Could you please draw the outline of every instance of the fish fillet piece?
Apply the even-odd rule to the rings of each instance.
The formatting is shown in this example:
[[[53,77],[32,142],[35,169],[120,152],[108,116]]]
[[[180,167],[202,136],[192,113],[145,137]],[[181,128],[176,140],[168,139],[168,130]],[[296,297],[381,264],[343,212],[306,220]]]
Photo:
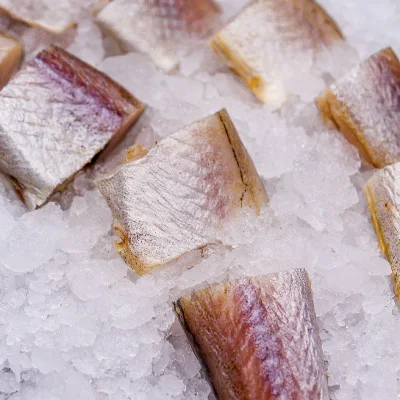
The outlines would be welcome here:
[[[114,0],[97,15],[97,22],[118,39],[126,51],[137,50],[150,56],[157,66],[167,71],[173,70],[179,63],[179,53],[187,38],[202,38],[211,32],[219,17],[220,9],[213,0]]]
[[[219,400],[270,400],[274,399],[329,400],[327,380],[322,349],[308,275],[304,269],[296,269],[275,274],[230,281],[209,287],[180,298],[175,305],[175,310],[196,354],[203,363]]]
[[[0,10],[6,13],[14,19],[22,21],[32,26],[39,27],[54,33],[61,33],[74,26],[77,19],[91,7],[96,7],[103,2],[97,0],[0,0]]]
[[[396,163],[380,170],[371,177],[364,188],[364,192],[367,199],[373,223],[380,247],[391,266],[395,289],[396,296],[400,298],[400,200],[400,163]]]
[[[325,90],[317,100],[321,115],[328,127],[338,129],[353,144],[357,147],[362,157],[368,162],[379,168],[395,163],[400,161],[400,64],[398,58],[391,48],[386,48],[373,55]]]
[[[240,75],[258,99],[275,107],[281,107],[289,96],[284,84],[283,70],[286,65],[294,62],[305,54],[314,57],[318,51],[331,45],[338,40],[344,40],[338,27],[321,6],[312,0],[257,0],[252,2],[246,7],[230,22],[212,37],[210,44],[211,48],[220,56],[233,71]]]
[[[81,169],[105,148],[110,149],[134,123],[143,110],[142,104],[124,89],[105,75],[65,51],[55,47],[50,47],[24,66],[0,93],[0,171],[10,177],[26,205],[31,210],[44,204],[54,192],[59,190]]]
[[[11,77],[21,64],[23,53],[23,47],[20,41],[10,36],[0,33],[0,89],[4,87],[7,84]]]
[[[189,252],[201,249],[208,245],[217,243],[215,234],[225,223],[236,215],[242,206],[252,207],[257,213],[267,201],[265,190],[250,157],[245,149],[227,112],[223,110],[190,125],[161,141],[149,150],[137,147],[128,152],[124,165],[108,176],[95,182],[113,212],[115,233],[122,239],[115,245],[122,258],[140,275],[150,273],[153,269],[164,265]]]

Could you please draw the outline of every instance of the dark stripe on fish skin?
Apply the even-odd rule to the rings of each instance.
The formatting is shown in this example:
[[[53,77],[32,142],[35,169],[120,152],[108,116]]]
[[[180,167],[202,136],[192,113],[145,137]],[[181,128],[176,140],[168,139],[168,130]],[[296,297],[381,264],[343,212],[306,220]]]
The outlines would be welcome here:
[[[219,398],[257,400],[285,398],[295,400],[329,400],[324,360],[309,280],[307,273],[303,268],[273,274],[232,280],[211,286],[182,297],[174,306],[182,325],[197,356],[207,363],[209,375],[213,380],[214,390],[218,390]]]
[[[222,117],[221,112],[220,113],[219,111],[218,116],[223,126],[233,154],[235,160],[240,174],[241,180],[245,188],[240,198],[240,203],[242,208],[243,206],[243,200],[245,195],[248,190],[248,185],[244,180],[243,172],[237,155],[228,131],[228,129]]]
[[[142,113],[144,106],[124,89],[104,74],[61,49],[49,46],[18,72],[0,93],[2,123],[0,131],[0,168],[2,172],[18,181],[18,190],[22,194],[28,209],[33,210],[45,204],[58,191],[62,190],[73,179],[77,172],[93,161],[101,151],[104,157],[129,129]]]
[[[75,87],[80,86],[91,98],[96,98],[102,106],[114,112],[121,117],[126,116],[134,111],[133,107],[142,108],[142,104],[125,89],[105,74],[60,48],[55,46],[50,46],[49,48],[42,51],[27,65],[35,65],[40,61],[62,78]]]
[[[274,348],[270,344],[270,338],[275,336],[274,333],[275,328],[273,326],[276,321],[271,316],[260,297],[260,289],[256,287],[251,279],[249,279],[238,284],[232,291],[233,296],[236,304],[240,305],[237,312],[240,317],[241,322],[240,327],[243,331],[243,337],[255,326],[263,325],[264,330],[260,332],[253,332],[253,335],[248,338],[248,348],[254,348],[254,354],[258,354],[259,365],[258,370],[268,384],[265,384],[263,395],[269,397],[280,394],[281,387],[275,390],[275,385],[272,384],[280,373],[279,369],[262,367],[264,362],[273,359],[286,359],[286,357],[282,343],[282,338],[278,337],[274,339],[280,344]],[[268,296],[269,300],[276,301],[272,296]],[[269,345],[265,347],[265,342]]]
[[[388,104],[388,112],[392,118],[398,117],[400,112],[400,63],[398,57],[390,47],[383,50],[366,61],[370,69],[371,77],[375,82],[377,95],[380,96],[380,102],[384,104]]]
[[[194,336],[191,332],[190,328],[186,320],[185,314],[179,298],[177,301],[173,303],[174,310],[182,327],[185,334],[189,341],[191,347],[196,357],[200,363],[203,370],[206,378],[210,385],[216,398],[219,399],[219,397],[214,386],[209,369],[204,361],[199,345]]]

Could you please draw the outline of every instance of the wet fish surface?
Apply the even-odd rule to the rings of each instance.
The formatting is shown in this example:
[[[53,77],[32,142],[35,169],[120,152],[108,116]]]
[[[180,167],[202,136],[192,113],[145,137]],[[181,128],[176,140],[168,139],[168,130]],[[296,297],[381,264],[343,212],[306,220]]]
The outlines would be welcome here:
[[[396,296],[400,298],[400,243],[399,239],[400,235],[400,163],[396,163],[380,170],[371,177],[363,189],[368,202],[372,220],[381,250],[389,262],[391,266],[395,289]]]
[[[92,7],[102,4],[100,0],[0,0],[0,10],[6,13],[13,18],[17,20],[22,21],[30,25],[42,28],[53,33],[61,33],[74,26],[79,16]]]
[[[97,22],[118,39],[126,51],[136,50],[149,55],[157,66],[167,71],[175,69],[179,63],[179,53],[185,41],[189,38],[199,39],[207,35],[215,25],[220,15],[220,9],[214,0],[114,0],[97,15]]]
[[[317,100],[321,115],[328,127],[340,130],[349,141],[357,147],[362,157],[374,166],[380,168],[400,161],[400,64],[398,58],[391,48],[386,48],[373,55],[325,90]]]
[[[182,297],[175,304],[175,310],[196,354],[203,363],[219,400],[276,400],[280,399],[317,400],[328,400],[329,396],[322,349],[308,275],[303,268],[264,276],[227,281]]]
[[[19,67],[21,63],[23,55],[23,45],[18,39],[0,32],[0,90],[7,84],[11,77],[16,71]]]
[[[111,149],[134,123],[143,111],[143,105],[123,88],[102,73],[63,50],[56,47],[51,47],[42,52],[34,59],[23,67],[0,93],[0,171],[11,179],[27,207],[32,210],[44,204],[57,191],[62,189],[80,169],[92,161],[94,157],[102,151]]]
[[[343,41],[343,36],[336,24],[321,6],[313,0],[257,0],[252,2],[246,7],[230,22],[212,37],[210,44],[213,50],[225,61],[228,66],[242,78],[258,99],[265,103],[269,103],[275,107],[281,107],[288,98],[289,94],[285,87],[282,71],[287,64],[291,64],[307,53],[312,58],[322,49],[330,46],[337,41]]]
[[[172,261],[189,252],[201,249],[210,244],[216,244],[216,233],[225,223],[235,217],[243,206],[249,207],[258,212],[267,201],[266,192],[251,159],[242,143],[236,130],[227,112],[223,110],[194,123],[162,140],[149,150],[138,147],[130,151],[125,164],[105,178],[97,181],[97,186],[105,198],[113,213],[115,231],[122,241],[115,246],[122,258],[139,274],[145,274]]]

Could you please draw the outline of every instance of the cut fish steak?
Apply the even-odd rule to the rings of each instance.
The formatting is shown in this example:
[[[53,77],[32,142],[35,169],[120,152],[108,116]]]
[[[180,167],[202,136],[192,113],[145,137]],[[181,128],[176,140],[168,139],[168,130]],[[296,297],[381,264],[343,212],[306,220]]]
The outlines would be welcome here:
[[[42,52],[34,59],[23,67],[0,93],[0,171],[11,179],[26,205],[31,210],[44,204],[53,193],[61,189],[79,170],[92,161],[95,156],[107,147],[107,151],[118,141],[137,119],[143,110],[143,105],[123,88],[108,77],[65,51],[54,46]]]
[[[21,63],[23,55],[23,46],[21,42],[17,39],[11,36],[4,34],[0,33],[0,90],[7,84],[11,77],[19,67]]]
[[[203,361],[218,398],[222,400],[289,399],[328,400],[329,396],[322,349],[308,275],[303,268],[264,276],[234,280],[212,286],[182,297],[175,305],[175,310],[196,354]]]
[[[38,27],[54,33],[61,33],[74,26],[76,21],[80,15],[85,13],[88,9],[98,7],[99,4],[103,4],[104,0],[28,0],[0,0],[0,10],[6,13],[13,18],[24,22],[30,25]]]
[[[353,144],[357,147],[362,157],[368,162],[379,168],[395,163],[400,161],[400,64],[398,58],[391,48],[386,48],[373,55],[325,90],[317,100],[317,104],[320,110],[323,119],[328,127],[338,129]]]
[[[400,235],[400,163],[396,163],[380,170],[373,175],[364,187],[364,192],[366,196],[370,210],[373,223],[381,250],[391,265],[395,288],[396,297],[400,297],[400,243],[399,239]]]
[[[115,231],[122,241],[115,244],[117,249],[123,259],[139,274],[145,274],[174,260],[185,254],[196,250],[200,251],[207,245],[219,243],[216,239],[216,233],[224,224],[238,214],[241,207],[246,206],[258,212],[267,201],[266,192],[251,159],[243,145],[227,112],[223,110],[188,126],[158,143],[148,151],[139,146],[129,152],[125,164],[103,179],[97,181],[98,188],[106,199],[113,213]]]
[[[292,63],[298,57],[308,54],[313,57],[322,49],[328,47],[338,40],[344,40],[340,30],[324,9],[313,0],[257,0],[252,2],[246,7],[230,22],[211,38],[210,44],[212,48],[227,64],[233,71],[240,75],[259,100],[279,108],[289,97],[282,74],[283,67],[288,63]]]
[[[98,14],[97,19],[99,24],[116,37],[127,51],[137,50],[150,56],[157,66],[167,71],[173,70],[179,63],[179,52],[183,49],[185,41],[189,38],[197,39],[206,36],[212,29],[219,18],[220,10],[214,0],[114,0]]]

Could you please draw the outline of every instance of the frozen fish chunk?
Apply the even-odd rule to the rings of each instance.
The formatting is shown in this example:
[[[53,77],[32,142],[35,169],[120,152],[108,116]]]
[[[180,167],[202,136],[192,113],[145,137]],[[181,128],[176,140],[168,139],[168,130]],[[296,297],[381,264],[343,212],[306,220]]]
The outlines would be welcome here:
[[[210,32],[219,18],[220,10],[214,0],[114,0],[98,14],[97,19],[99,24],[118,38],[123,47],[128,51],[137,50],[150,56],[157,66],[167,71],[173,70],[179,63],[179,52],[187,38],[202,38]]]
[[[240,75],[258,99],[275,107],[283,106],[289,95],[285,87],[282,72],[284,66],[307,53],[312,57],[320,50],[343,38],[338,27],[321,6],[313,0],[257,0],[252,2],[246,7],[230,22],[212,37],[210,44],[212,48],[226,63],[233,71]]]
[[[38,27],[54,33],[61,33],[74,26],[80,14],[86,11],[91,7],[96,7],[104,1],[104,0],[41,0],[0,0],[0,10],[6,13],[13,18],[24,22],[32,26]]]
[[[379,168],[395,163],[400,161],[400,64],[398,58],[391,48],[386,48],[375,54],[326,89],[316,101],[327,127],[338,129],[351,143],[357,147],[362,157],[368,162]]]
[[[216,233],[224,223],[236,215],[242,206],[248,206],[258,212],[267,200],[265,190],[250,157],[245,149],[227,112],[223,110],[217,113],[192,124],[161,141],[149,150],[137,147],[129,151],[125,164],[105,178],[96,182],[113,213],[115,233],[122,239],[116,245],[119,255],[139,274],[145,274],[178,258],[182,255],[216,242]]]
[[[143,110],[142,104],[123,88],[108,77],[65,51],[55,47],[43,51],[34,59],[26,65],[21,70],[0,93],[0,171],[11,179],[26,205],[31,210],[44,204],[53,193],[61,189],[79,170],[92,161],[95,156],[106,148],[110,149],[134,123]]]
[[[395,289],[396,296],[400,298],[400,243],[399,239],[400,235],[400,163],[396,163],[376,172],[369,180],[364,188],[364,192],[367,199],[373,223],[381,250],[389,262],[391,266]]]
[[[257,277],[230,281],[209,287],[180,298],[175,305],[175,310],[196,354],[205,366],[218,398],[222,400],[286,399],[329,400],[327,381],[321,344],[308,275],[304,269],[299,269]]]
[[[20,41],[12,37],[5,34],[0,33],[0,90],[7,84],[11,77],[21,64],[23,53],[23,47]]]

